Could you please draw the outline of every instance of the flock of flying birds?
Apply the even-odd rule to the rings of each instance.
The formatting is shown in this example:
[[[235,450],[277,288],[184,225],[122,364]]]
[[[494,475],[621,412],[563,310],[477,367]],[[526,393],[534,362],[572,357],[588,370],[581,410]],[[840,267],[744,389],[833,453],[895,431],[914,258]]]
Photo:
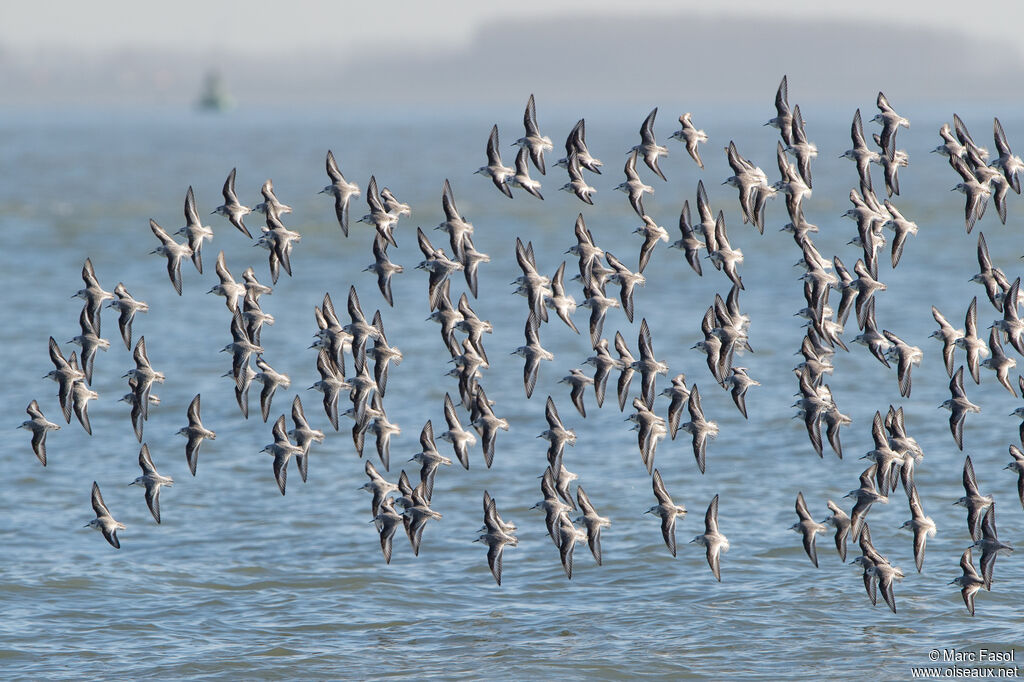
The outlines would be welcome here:
[[[836,456],[843,458],[840,429],[852,420],[841,412],[827,383],[836,347],[848,350],[842,336],[852,310],[859,333],[853,338],[888,368],[895,362],[900,396],[910,397],[912,370],[924,353],[875,321],[875,295],[887,288],[879,278],[879,254],[891,229],[891,266],[897,267],[906,242],[918,229],[891,201],[900,192],[898,172],[910,159],[896,144],[897,132],[910,124],[878,93],[874,148],[866,142],[859,109],[851,126],[852,147],[842,155],[855,162],[858,178],[846,215],[858,224],[852,242],[864,251],[851,272],[837,256],[827,260],[810,238],[818,229],[804,218],[803,201],[811,195],[815,145],[808,141],[799,106],[790,107],[785,76],[775,99],[777,115],[766,123],[778,129],[777,161],[781,179],[773,183],[730,142],[726,149],[733,175],[723,182],[737,189],[742,219],[764,234],[766,202],[782,193],[790,222],[784,226],[802,252],[806,328],[796,369],[800,397],[795,404],[816,455],[823,456],[822,426]],[[516,239],[515,256],[523,274],[511,284],[527,301],[524,344],[512,352],[524,359],[524,395],[531,398],[542,360],[554,359],[539,340],[549,310],[577,334],[576,309],[589,307],[590,374],[577,367],[562,379],[580,416],[587,417],[585,395],[592,390],[597,406],[603,406],[608,378],[617,371],[616,398],[621,412],[629,402],[641,460],[651,477],[655,503],[647,512],[660,518],[664,543],[676,556],[676,522],[688,513],[669,493],[654,462],[659,441],[689,433],[698,470],[705,473],[708,445],[719,427],[704,416],[699,388],[680,373],[659,394],[656,376],[669,374],[669,365],[657,359],[647,320],[641,322],[635,357],[622,333],[614,333],[614,357],[603,331],[608,310],[619,307],[630,322],[634,319],[633,293],[658,242],[670,242],[669,232],[644,212],[643,195],[655,191],[641,179],[638,159],[664,181],[658,160],[669,152],[655,140],[655,108],[640,127],[640,142],[628,152],[621,189],[641,221],[637,271],[596,244],[581,212],[575,221],[575,242],[566,253],[577,257],[581,302],[568,292],[563,261],[550,279],[539,271],[531,243]],[[444,180],[442,203],[450,251],[438,247],[417,227],[431,320],[438,323],[458,387],[443,399],[447,429],[438,435],[465,469],[479,438],[486,467],[492,466],[499,431],[510,429],[484,391],[483,372],[490,367],[482,338],[494,328],[470,307],[478,292],[478,268],[491,259],[473,246],[473,226],[459,213],[450,182]],[[797,531],[812,563],[817,567],[816,536],[832,525],[839,557],[845,562],[848,538],[858,542],[862,553],[855,560],[873,605],[878,590],[895,613],[894,583],[905,575],[873,546],[866,517],[874,503],[885,503],[900,484],[908,500],[916,568],[922,570],[927,538],[936,535],[936,525],[925,513],[913,473],[925,454],[905,428],[903,409],[890,406],[885,416],[876,411],[872,426],[873,444],[849,513],[829,499],[830,517],[816,523],[801,492],[796,498]],[[388,343],[380,310],[367,320],[354,285],[347,294],[348,324],[339,317],[328,292],[315,311],[318,382],[330,427],[339,431],[339,398],[347,392],[354,447],[362,458],[366,434],[374,437],[379,463],[390,471],[390,439],[402,430],[388,419],[384,406],[389,368],[402,362],[402,352]],[[705,258],[732,283],[727,296],[716,295],[701,322],[702,339],[693,346],[704,355],[713,382],[728,392],[745,419],[747,389],[760,384],[736,360],[748,350],[749,317],[740,308],[742,252],[730,245],[723,211],[713,212],[702,180],[697,185],[695,216],[685,200],[679,218],[680,238],[667,246],[680,250],[699,277]],[[962,451],[965,415],[981,410],[967,398],[957,350],[964,350],[971,378],[979,384],[980,366],[992,370],[1006,390],[1016,394],[1008,374],[1017,362],[1004,351],[1003,342],[1024,355],[1024,324],[1018,316],[1020,278],[1012,282],[991,263],[983,234],[978,235],[979,273],[974,277],[1001,318],[993,321],[987,343],[978,335],[977,296],[967,306],[965,329],[958,329],[933,307],[952,396],[947,402],[953,439]],[[131,350],[133,317],[150,309],[119,282],[112,293],[103,289],[88,258],[83,268],[81,334],[70,340],[81,348],[66,355],[52,336],[48,346],[65,422],[73,412],[89,434],[88,403],[99,396],[90,388],[96,352],[111,346],[99,333],[102,307],[116,308],[122,341]],[[262,327],[274,323],[258,301],[273,288],[258,281],[252,266],[236,282],[219,253],[212,293],[223,297],[231,317],[230,376],[241,413],[248,419],[250,385],[259,382],[261,418],[268,422],[276,389],[290,387],[290,378],[271,367],[260,344]],[[565,446],[575,444],[576,432],[564,425],[551,395],[545,405],[548,468],[541,475],[541,509],[567,578],[572,578],[574,545],[585,541],[599,566],[602,562],[600,532],[612,522],[601,515],[565,463]],[[385,562],[390,562],[393,536],[402,525],[417,556],[426,523],[442,516],[430,507],[436,470],[453,462],[439,450],[429,419],[420,432],[419,480],[415,487],[404,470],[393,484],[366,458],[366,484]],[[996,159],[976,143],[958,116],[943,126],[938,151],[963,180],[954,188],[965,194],[965,227],[969,234],[991,199],[1004,223],[1008,190],[1020,193],[1021,158],[1013,155],[997,118],[994,124]],[[972,616],[976,592],[992,587],[995,558],[1013,549],[998,539],[993,497],[981,493],[969,456],[962,472],[971,544],[961,558],[962,575],[954,579]],[[276,286],[282,269],[291,276],[291,251],[302,236],[282,223],[291,208],[278,200],[270,179],[262,187],[263,201],[250,210],[236,196],[234,168],[223,185],[224,203],[213,210],[251,239],[245,218],[253,212],[263,213],[266,223],[256,243],[268,251],[271,281]],[[541,183],[530,177],[531,166],[546,176],[545,156],[554,146],[540,131],[531,94],[513,169],[502,163],[497,126],[493,126],[486,147],[487,164],[478,169],[509,199],[517,188],[541,200]],[[132,425],[139,442],[140,484],[155,521],[160,524],[160,490],[174,481],[158,472],[142,435],[151,405],[160,403],[152,388],[166,378],[149,363],[144,336],[134,344],[135,367],[127,372]],[[375,228],[372,265],[382,297],[392,307],[391,278],[404,270],[388,258],[398,221],[411,210],[371,176],[365,194],[369,212],[358,220]],[[325,433],[311,427],[298,394],[291,403],[291,431],[283,413],[273,423],[272,442],[266,446],[280,492],[285,495],[290,459],[306,481],[312,445],[324,442]],[[189,259],[202,274],[202,246],[214,233],[202,221],[189,186],[180,243],[152,219],[149,227],[159,242],[152,253],[165,257],[170,281],[180,296],[182,260]],[[567,169],[569,181],[561,188],[591,206],[594,192],[583,172],[601,174],[603,163],[589,153],[583,118],[570,131],[558,167]],[[495,500],[484,490],[482,541],[494,579],[501,585],[503,547],[517,545],[516,525],[502,520]],[[719,496],[708,504],[703,532],[690,541],[703,547],[714,578],[721,580],[721,555],[730,545],[718,525]],[[330,150],[325,164],[339,228],[348,237],[350,203],[363,192],[345,179]],[[187,410],[185,458],[194,477],[202,442],[217,435],[202,425],[198,394]],[[118,549],[121,529],[93,482],[91,526]],[[62,427],[47,420],[34,399],[22,427],[32,431],[32,448],[45,467],[47,432]],[[709,137],[685,113],[671,139],[679,141],[702,170],[700,147]],[[1024,506],[1024,452],[1010,445],[1020,498]],[[872,183],[872,164],[882,167],[886,198],[879,202]],[[462,271],[468,291],[452,301],[452,274]],[[664,417],[656,407],[657,397],[669,398]],[[638,374],[640,392],[630,401],[632,379]],[[841,297],[836,310],[828,304],[832,290]],[[972,550],[980,552],[980,575],[973,566]]]

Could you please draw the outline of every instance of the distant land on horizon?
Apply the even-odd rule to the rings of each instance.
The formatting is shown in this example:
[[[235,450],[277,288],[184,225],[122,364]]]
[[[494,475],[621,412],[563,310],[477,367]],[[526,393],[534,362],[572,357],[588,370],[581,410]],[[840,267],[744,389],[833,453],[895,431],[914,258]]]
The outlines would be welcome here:
[[[87,106],[136,105],[193,107],[207,73],[215,70],[223,76],[229,92],[242,107],[346,104],[368,110],[392,103],[442,108],[452,101],[462,104],[520,103],[529,91],[550,104],[614,105],[631,98],[671,105],[697,100],[731,104],[762,100],[774,91],[782,74],[789,75],[791,92],[801,102],[830,103],[840,107],[872,97],[881,89],[904,104],[940,101],[963,107],[973,102],[1016,102],[1024,84],[1024,58],[1013,43],[1002,45],[951,28],[942,30],[901,25],[880,26],[880,20],[795,22],[761,17],[709,15],[700,18],[665,15],[632,18],[566,16],[538,26],[520,19],[484,24],[466,47],[451,47],[438,35],[436,49],[403,50],[401,45],[388,44],[378,52],[339,53],[241,54],[211,50],[152,51],[141,47],[114,48],[105,52],[77,52],[57,47],[23,51],[0,48],[0,79],[8,106],[78,105]]]

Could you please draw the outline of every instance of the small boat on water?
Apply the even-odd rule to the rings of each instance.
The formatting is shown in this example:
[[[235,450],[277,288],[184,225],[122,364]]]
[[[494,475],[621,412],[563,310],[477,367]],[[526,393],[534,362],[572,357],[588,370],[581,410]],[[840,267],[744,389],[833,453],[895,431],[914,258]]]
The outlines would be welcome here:
[[[227,90],[223,77],[216,71],[211,71],[205,77],[203,89],[196,103],[197,108],[202,111],[219,112],[225,111],[234,107],[235,102]]]

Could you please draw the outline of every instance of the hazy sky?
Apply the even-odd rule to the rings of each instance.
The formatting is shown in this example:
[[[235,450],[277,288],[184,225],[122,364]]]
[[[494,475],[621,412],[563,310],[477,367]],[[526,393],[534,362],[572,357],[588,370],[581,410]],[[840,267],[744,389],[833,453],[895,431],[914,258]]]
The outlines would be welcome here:
[[[300,50],[322,50],[336,54],[375,49],[387,51],[409,47],[453,48],[466,44],[479,24],[508,17],[535,18],[540,24],[553,15],[610,13],[651,14],[704,12],[831,18],[853,17],[892,20],[927,26],[958,28],[1000,39],[1016,39],[1024,20],[1024,3],[1017,1],[986,2],[966,18],[963,2],[950,0],[864,1],[846,3],[816,0],[730,0],[712,4],[690,0],[631,0],[626,8],[621,0],[515,0],[509,3],[494,3],[477,0],[446,0],[439,2],[328,2],[308,0],[273,1],[269,0],[176,0],[172,3],[151,3],[134,0],[52,0],[48,2],[7,2],[0,23],[0,47],[25,48],[60,46],[66,48],[107,48],[147,46],[208,51],[212,49],[278,54]],[[623,40],[641,40],[643,36],[623,36]]]

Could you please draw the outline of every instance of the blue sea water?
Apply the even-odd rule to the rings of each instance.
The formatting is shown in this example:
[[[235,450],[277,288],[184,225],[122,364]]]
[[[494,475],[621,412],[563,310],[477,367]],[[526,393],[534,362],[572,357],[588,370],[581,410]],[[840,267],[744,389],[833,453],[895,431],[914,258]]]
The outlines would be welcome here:
[[[671,141],[665,182],[640,169],[656,192],[644,200],[648,213],[675,237],[679,210],[703,178],[715,210],[724,209],[732,245],[743,250],[741,306],[751,318],[751,352],[740,359],[762,386],[749,390],[745,421],[694,350],[704,311],[730,282],[708,262],[698,278],[679,253],[658,245],[635,297],[636,319],[610,310],[603,335],[621,331],[634,352],[641,319],[649,321],[657,356],[700,388],[706,415],[721,426],[701,476],[685,433],[660,445],[655,462],[672,496],[690,511],[677,525],[678,557],[666,551],[657,519],[642,513],[655,502],[633,433],[611,394],[600,410],[587,392],[587,419],[578,416],[560,379],[591,355],[586,333],[578,336],[553,316],[540,335],[555,361],[543,364],[532,400],[524,399],[521,359],[510,354],[523,340],[526,300],[513,295],[515,237],[532,242],[540,271],[553,274],[574,242],[573,223],[581,210],[599,245],[635,267],[640,222],[615,187],[646,110],[548,110],[540,102],[541,129],[555,140],[540,202],[519,191],[511,202],[478,175],[490,126],[498,123],[507,163],[521,127],[520,111],[488,109],[421,116],[240,110],[216,117],[187,111],[17,112],[0,114],[0,343],[6,359],[0,393],[10,431],[0,444],[0,544],[0,675],[13,678],[172,677],[245,679],[402,677],[739,678],[908,678],[937,648],[1013,650],[1021,657],[1021,558],[1000,557],[992,590],[978,593],[976,617],[970,618],[954,585],[960,554],[971,543],[959,498],[964,454],[972,455],[982,491],[996,497],[1000,538],[1019,546],[1024,524],[1006,446],[1019,441],[1015,399],[987,372],[966,393],[983,411],[967,418],[964,453],[957,450],[940,404],[950,394],[929,306],[936,305],[957,327],[976,294],[982,331],[999,316],[975,284],[977,232],[984,231],[995,263],[1012,279],[1020,275],[1022,201],[1012,193],[1006,227],[991,208],[970,236],[964,232],[962,195],[948,191],[960,179],[932,149],[951,111],[917,110],[897,142],[911,154],[895,204],[920,227],[895,271],[881,259],[877,322],[926,352],[908,400],[900,398],[895,374],[858,345],[837,354],[829,383],[839,408],[854,419],[842,432],[845,459],[816,457],[793,407],[803,302],[797,246],[779,227],[788,221],[781,198],[769,205],[765,235],[743,224],[722,148],[731,140],[774,180],[776,131],[761,126],[771,109],[694,110],[694,120],[709,133],[703,172]],[[333,432],[310,385],[317,380],[313,309],[328,291],[342,315],[349,285],[356,286],[367,318],[379,307],[389,339],[406,357],[391,373],[384,408],[403,433],[392,440],[390,481],[405,467],[415,481],[417,436],[427,418],[443,431],[443,395],[457,392],[437,326],[431,322],[415,226],[447,250],[439,195],[446,177],[490,262],[480,267],[480,297],[470,303],[495,329],[484,341],[491,363],[480,381],[511,429],[499,435],[492,469],[475,447],[469,472],[455,466],[438,472],[432,505],[444,518],[427,524],[418,558],[399,531],[390,566],[381,555],[347,419]],[[219,249],[237,278],[249,264],[269,283],[266,254],[211,211],[233,166],[241,201],[255,205],[265,178],[294,210],[284,221],[303,235],[292,255],[294,277],[283,276],[262,307],[277,320],[262,333],[266,360],[293,380],[274,397],[271,422],[300,394],[311,423],[329,434],[313,451],[307,484],[293,472],[286,497],[279,494],[264,445],[272,440],[252,389],[250,418],[241,418],[226,371],[230,316],[221,298],[207,295]],[[857,484],[871,440],[871,417],[891,405],[905,407],[907,428],[927,453],[915,473],[925,511],[939,526],[920,575],[914,570],[911,534],[898,528],[910,515],[902,491],[868,515],[875,546],[908,576],[896,586],[897,614],[867,600],[858,568],[840,563],[829,536],[818,537],[819,570],[810,565],[792,525],[796,492],[802,491],[816,519]],[[119,281],[152,308],[134,321],[154,367],[167,375],[144,432],[155,462],[176,484],[162,493],[162,525],[155,524],[133,479],[139,474],[122,375],[133,365],[112,311],[104,311],[102,331],[112,347],[96,359],[91,437],[61,417],[46,347],[49,335],[62,344],[78,333],[80,268],[88,256],[108,291]],[[550,394],[579,440],[564,460],[611,526],[603,532],[603,567],[579,546],[572,581],[567,581],[535,503],[545,462],[544,399]],[[857,179],[854,165],[837,157],[849,146],[849,112],[805,110],[809,134],[820,150],[806,211],[820,252],[854,265],[856,226],[841,217]],[[371,174],[413,208],[396,230],[394,308],[387,307],[370,272],[372,228],[355,223],[366,203],[356,198],[347,240],[335,222],[322,159],[332,149],[344,174],[365,188]],[[205,276],[184,263],[184,295],[174,293],[147,220],[177,230],[188,185],[216,238],[204,247]],[[559,191],[566,174],[554,166],[565,134],[585,114],[590,151],[605,162],[592,208]],[[503,586],[495,585],[477,537],[484,489],[519,527],[520,546],[505,550]],[[731,540],[718,584],[692,537],[702,532],[704,509],[720,494],[720,528]],[[194,394],[202,394],[202,417],[218,438],[202,444],[197,477],[190,477],[178,431]],[[31,399],[64,428],[48,437],[49,465],[41,468],[19,426]],[[123,530],[119,552],[89,529],[89,488],[95,479]],[[981,107],[967,119],[977,141],[988,140],[990,117],[1000,115],[1013,144],[1024,145],[1024,118]],[[657,135],[665,143],[678,113],[662,109]],[[586,332],[588,310],[579,311],[575,323]],[[452,298],[468,289],[456,275]]]

